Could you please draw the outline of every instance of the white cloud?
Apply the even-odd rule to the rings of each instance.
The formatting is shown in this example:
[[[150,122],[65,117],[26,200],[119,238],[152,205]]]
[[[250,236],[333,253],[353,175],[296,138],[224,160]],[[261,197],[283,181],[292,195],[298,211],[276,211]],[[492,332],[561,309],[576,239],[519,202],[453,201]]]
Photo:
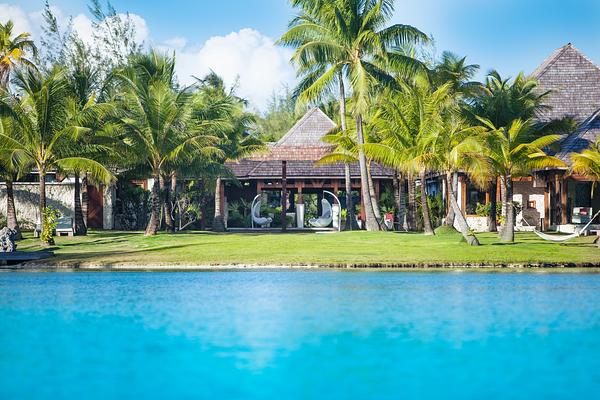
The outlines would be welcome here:
[[[30,21],[31,18],[21,7],[14,5],[2,3],[0,5],[0,22],[4,24],[10,20],[12,20],[14,24],[14,32],[32,32],[32,25]]]
[[[222,36],[215,36],[209,39],[201,46],[190,46],[188,38],[182,37],[174,37],[159,43],[156,47],[163,51],[175,51],[177,58],[177,73],[180,81],[185,84],[193,83],[193,76],[202,77],[211,70],[222,76],[228,86],[238,83],[238,95],[248,99],[257,108],[264,109],[273,93],[281,90],[284,85],[293,85],[295,81],[295,73],[289,62],[291,51],[275,45],[274,40],[253,29],[248,28]],[[43,11],[27,13],[18,5],[0,3],[0,21],[5,22],[11,18],[15,23],[15,31],[29,31],[37,41],[42,34],[40,27],[43,21]],[[91,19],[86,14],[79,14],[72,18],[72,27],[85,42],[91,43],[94,31]],[[138,43],[152,43],[149,26],[142,16],[135,14],[128,14],[135,27],[135,38]],[[59,8],[53,7],[52,9],[62,27],[67,26],[69,19]],[[119,14],[123,19],[126,14]]]
[[[73,30],[77,33],[81,40],[90,45],[93,41],[94,30],[92,20],[84,14],[80,14],[73,18],[72,24]],[[150,36],[150,32],[147,24],[144,18],[136,14],[117,14],[124,21],[128,16],[135,28],[135,42],[140,43],[147,42]]]
[[[233,32],[225,36],[215,36],[206,41],[200,49],[194,50],[184,49],[177,51],[176,67],[179,78],[183,84],[193,82],[192,76],[201,77],[212,70],[221,76],[229,86],[234,84],[239,77],[238,95],[247,98],[258,108],[263,109],[274,92],[279,91],[285,84],[292,85],[295,80],[295,73],[289,62],[291,52],[275,45],[274,40],[253,29],[246,28],[237,32]],[[177,50],[177,45],[170,48]]]

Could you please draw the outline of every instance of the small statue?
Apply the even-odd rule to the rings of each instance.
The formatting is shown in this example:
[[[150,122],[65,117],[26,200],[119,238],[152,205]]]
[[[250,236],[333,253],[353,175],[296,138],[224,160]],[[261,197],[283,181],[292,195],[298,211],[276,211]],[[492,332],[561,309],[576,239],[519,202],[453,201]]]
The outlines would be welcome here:
[[[0,230],[0,251],[5,253],[10,252],[15,252],[17,247],[15,240],[16,231],[11,229],[7,227],[5,227]]]

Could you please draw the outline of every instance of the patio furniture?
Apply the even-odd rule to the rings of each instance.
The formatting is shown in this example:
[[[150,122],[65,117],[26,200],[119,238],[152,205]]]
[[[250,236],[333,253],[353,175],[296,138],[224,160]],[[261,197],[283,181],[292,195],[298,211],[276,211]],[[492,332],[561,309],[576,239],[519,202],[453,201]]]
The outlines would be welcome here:
[[[255,225],[262,228],[269,227],[273,220],[271,217],[260,217],[261,205],[261,201],[257,199],[260,199],[260,194],[254,198],[251,215],[252,217],[252,226],[254,229]]]
[[[587,224],[591,220],[590,218],[592,214],[592,208],[586,207],[575,207],[574,209],[573,207],[572,218],[572,223],[575,224]]]
[[[330,226],[333,220],[332,205],[325,199],[321,199],[322,209],[322,213],[321,217],[317,218],[313,218],[308,221],[310,225],[316,228],[325,228]]]
[[[66,234],[70,237],[74,236],[73,219],[69,217],[63,217],[58,219],[57,224],[55,231],[57,236],[63,236],[61,235]]]

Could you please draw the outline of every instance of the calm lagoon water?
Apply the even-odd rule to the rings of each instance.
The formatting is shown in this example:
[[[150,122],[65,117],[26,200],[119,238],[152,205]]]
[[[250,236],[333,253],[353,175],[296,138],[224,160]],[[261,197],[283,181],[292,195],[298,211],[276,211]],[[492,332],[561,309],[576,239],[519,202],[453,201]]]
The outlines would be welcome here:
[[[0,399],[206,398],[217,399],[369,398],[580,399],[597,397],[600,392],[600,275],[588,274],[421,273],[316,271],[168,273],[0,273]]]

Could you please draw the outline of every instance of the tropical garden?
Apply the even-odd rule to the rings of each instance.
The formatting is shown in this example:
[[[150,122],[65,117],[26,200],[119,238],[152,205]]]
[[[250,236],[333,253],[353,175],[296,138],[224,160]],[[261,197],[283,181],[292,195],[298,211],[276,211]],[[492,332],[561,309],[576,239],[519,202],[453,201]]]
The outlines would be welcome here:
[[[489,229],[504,243],[515,242],[515,210],[512,180],[548,167],[567,167],[549,151],[575,124],[567,119],[539,123],[536,117],[546,108],[547,93],[540,92],[536,81],[521,74],[510,80],[491,70],[482,83],[474,80],[480,67],[448,51],[437,57],[432,54],[432,39],[414,26],[391,23],[395,4],[394,0],[291,0],[297,14],[277,43],[294,50],[291,62],[298,72],[298,86],[275,98],[266,113],[257,113],[213,72],[187,87],[180,84],[175,73],[176,57],[135,43],[133,26],[110,6],[105,10],[95,1],[90,8],[96,18],[97,46],[88,46],[71,30],[59,26],[48,4],[44,16],[44,38],[38,47],[27,32],[15,32],[12,21],[0,26],[0,172],[6,184],[6,225],[20,233],[12,185],[35,171],[39,186],[38,213],[45,243],[51,243],[55,214],[46,201],[46,175],[51,172],[75,179],[75,234],[86,235],[85,206],[88,185],[119,186],[122,206],[132,228],[144,228],[146,236],[195,228],[225,229],[219,189],[222,179],[234,179],[226,164],[263,150],[266,142],[277,139],[309,108],[319,104],[339,126],[324,138],[335,147],[320,163],[342,163],[346,170],[347,231],[356,229],[349,165],[359,164],[366,231],[384,231],[383,208],[375,195],[371,173],[372,162],[395,170],[394,192],[391,201],[397,221],[406,221],[405,229],[431,236],[457,228],[469,245],[478,246],[482,242],[469,227],[457,196],[458,174],[465,174],[477,187],[490,190]],[[574,173],[600,179],[600,150],[597,145],[572,156]],[[445,181],[449,205],[438,206],[427,192],[425,182],[433,176]],[[131,180],[151,179],[149,191],[129,185]],[[210,213],[210,224],[198,226],[202,214]],[[496,182],[500,182],[500,204],[496,205]],[[101,36],[106,29],[115,35]]]

